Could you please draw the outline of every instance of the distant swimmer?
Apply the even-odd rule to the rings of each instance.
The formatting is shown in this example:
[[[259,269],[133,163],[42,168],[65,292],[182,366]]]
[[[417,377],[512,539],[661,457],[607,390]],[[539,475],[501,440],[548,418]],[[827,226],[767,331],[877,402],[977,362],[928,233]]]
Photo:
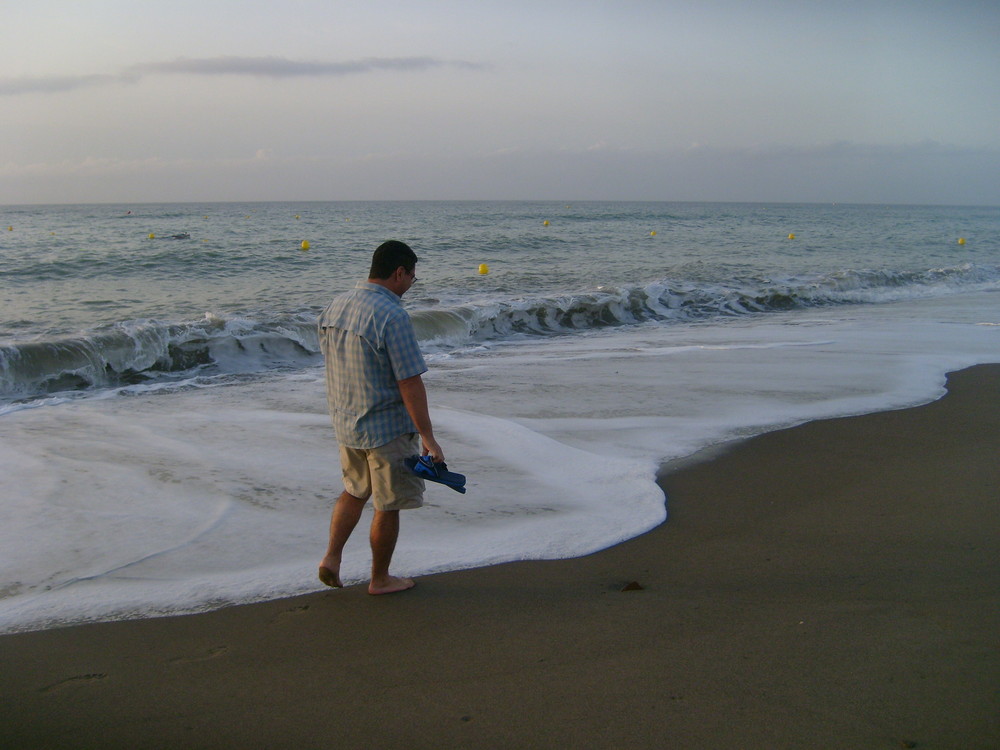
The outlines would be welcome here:
[[[190,233],[178,233],[170,236],[158,237],[161,239],[172,239],[179,240],[190,239]],[[158,239],[157,235],[154,233],[150,233],[148,236],[149,239]]]

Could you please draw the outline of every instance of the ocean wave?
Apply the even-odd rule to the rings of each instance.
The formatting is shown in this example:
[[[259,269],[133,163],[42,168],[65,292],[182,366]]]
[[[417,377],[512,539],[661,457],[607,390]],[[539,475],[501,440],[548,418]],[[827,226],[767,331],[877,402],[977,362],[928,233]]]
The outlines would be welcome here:
[[[616,326],[679,322],[779,312],[818,306],[878,303],[994,287],[1000,282],[1000,267],[966,264],[919,271],[851,270],[812,277],[750,278],[718,283],[673,279],[559,295],[487,299],[480,297],[411,311],[415,329],[425,351],[439,353],[517,337],[555,335]],[[315,327],[317,311],[309,310],[300,313],[226,318],[211,314],[194,323],[132,321],[66,338],[0,345],[0,401],[22,404],[59,393],[95,391],[141,384],[181,383],[195,377],[237,375],[314,366],[322,362]]]
[[[761,278],[712,283],[666,279],[641,285],[601,288],[588,292],[556,296],[523,297],[450,308],[418,311],[412,315],[419,335],[425,345],[438,348],[507,338],[519,335],[543,335],[652,322],[684,322],[714,318],[787,311],[804,308],[848,304],[874,304],[943,294],[995,285],[1000,281],[1000,268],[963,264],[955,267],[902,272],[879,270],[853,270],[813,277]]]
[[[111,388],[160,381],[179,381],[199,375],[251,373],[286,367],[299,367],[315,364],[319,357],[314,317],[304,313],[263,322],[245,318],[224,318],[207,313],[203,320],[192,323],[169,324],[155,321],[130,321],[97,331],[50,341],[21,342],[0,347],[0,399],[7,401],[24,401],[64,392]]]

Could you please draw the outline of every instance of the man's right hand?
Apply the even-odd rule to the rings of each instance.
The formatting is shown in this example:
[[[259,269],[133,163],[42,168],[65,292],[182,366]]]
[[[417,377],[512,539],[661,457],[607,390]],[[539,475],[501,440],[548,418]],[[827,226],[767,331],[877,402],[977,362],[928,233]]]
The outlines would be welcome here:
[[[434,438],[428,439],[422,437],[422,441],[423,455],[430,455],[435,463],[439,463],[444,461],[444,456],[443,451],[440,446]]]

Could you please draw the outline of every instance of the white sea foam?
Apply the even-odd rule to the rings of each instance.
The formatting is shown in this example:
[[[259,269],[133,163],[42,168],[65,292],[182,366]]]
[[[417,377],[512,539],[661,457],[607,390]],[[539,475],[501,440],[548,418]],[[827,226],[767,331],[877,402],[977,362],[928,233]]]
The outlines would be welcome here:
[[[424,509],[407,513],[395,559],[397,573],[415,575],[511,560],[579,556],[633,536],[661,523],[667,511],[654,477],[659,464],[716,443],[811,419],[913,405],[941,396],[946,371],[999,358],[1000,294],[986,292],[911,303],[798,311],[703,323],[613,329],[495,346],[435,360],[427,379],[437,430],[452,469],[469,475],[468,495],[431,484]],[[86,400],[11,413],[0,419],[0,550],[4,575],[0,598],[0,630],[16,630],[91,619],[182,612],[321,589],[314,572],[324,548],[331,501],[339,493],[339,465],[323,397],[321,371],[315,368],[291,376],[273,375],[228,386]],[[350,583],[364,580],[370,563],[366,535],[359,530],[347,547],[344,576]]]

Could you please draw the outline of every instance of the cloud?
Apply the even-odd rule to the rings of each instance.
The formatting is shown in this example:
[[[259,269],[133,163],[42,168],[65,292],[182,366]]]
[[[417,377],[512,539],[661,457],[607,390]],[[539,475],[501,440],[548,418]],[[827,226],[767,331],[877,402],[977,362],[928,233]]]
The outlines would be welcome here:
[[[249,57],[226,56],[213,58],[182,58],[171,61],[137,64],[116,75],[94,75],[0,78],[0,96],[61,93],[89,87],[136,82],[149,75],[187,75],[210,76],[229,75],[273,78],[334,77],[383,72],[420,72],[440,68],[452,68],[478,70],[487,67],[478,63],[456,60],[444,60],[430,57],[374,58],[335,62],[313,61],[298,61],[280,57]]]
[[[12,96],[37,93],[45,94],[66,92],[89,87],[105,85],[123,81],[125,77],[119,76],[97,75],[82,75],[80,76],[56,76],[38,77],[0,78],[0,96]]]
[[[118,159],[98,157],[49,163],[0,164],[0,203],[163,202],[266,200],[423,200],[430,199],[529,200],[603,200],[903,203],[974,205],[1000,205],[1000,150],[969,149],[928,141],[897,146],[855,143],[740,149],[711,148],[663,153],[617,150],[545,150],[516,148],[479,155],[397,152],[353,154],[348,157],[286,155],[264,143],[235,157]]]
[[[127,70],[134,74],[240,75],[275,78],[340,76],[383,71],[414,72],[445,67],[472,69],[483,67],[477,64],[463,61],[450,61],[427,57],[387,58],[366,58],[358,60],[337,62],[297,61],[279,57],[247,57],[226,56],[214,58],[183,58],[169,62],[151,63],[133,66]]]

